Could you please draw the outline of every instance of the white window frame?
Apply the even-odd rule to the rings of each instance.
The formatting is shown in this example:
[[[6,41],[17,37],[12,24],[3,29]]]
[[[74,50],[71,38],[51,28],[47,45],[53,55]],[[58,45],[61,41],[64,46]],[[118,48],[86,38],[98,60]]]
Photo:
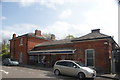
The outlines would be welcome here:
[[[87,67],[87,51],[89,50],[93,50],[93,66],[88,66],[90,67],[94,67],[95,65],[95,50],[93,49],[86,49],[85,52],[85,64]]]

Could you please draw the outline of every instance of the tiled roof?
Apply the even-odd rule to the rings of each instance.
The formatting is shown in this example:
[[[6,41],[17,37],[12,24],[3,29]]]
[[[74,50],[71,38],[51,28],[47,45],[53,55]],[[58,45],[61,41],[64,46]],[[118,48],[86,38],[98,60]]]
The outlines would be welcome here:
[[[46,42],[41,43],[38,45],[36,45],[36,47],[39,46],[45,46],[50,45],[63,44],[72,43],[70,39],[64,39],[62,40],[57,40]]]
[[[99,33],[95,32],[97,33],[90,33],[86,35],[82,36],[78,38],[73,39],[72,41],[83,40],[87,40],[98,39],[103,38],[112,37],[107,35],[97,32]]]
[[[36,47],[40,46],[44,46],[53,45],[62,44],[73,43],[75,41],[84,41],[89,40],[102,39],[111,38],[111,36],[106,35],[99,32],[92,32],[88,34],[80,37],[79,38],[75,38],[71,40],[69,39],[58,40],[46,42],[44,42],[38,45],[36,45]]]
[[[45,39],[50,40],[50,39],[43,36],[38,36],[33,33],[29,33],[19,36],[15,37],[14,39],[18,38],[24,36],[29,36],[41,39]],[[12,40],[13,40],[13,39],[9,39]]]

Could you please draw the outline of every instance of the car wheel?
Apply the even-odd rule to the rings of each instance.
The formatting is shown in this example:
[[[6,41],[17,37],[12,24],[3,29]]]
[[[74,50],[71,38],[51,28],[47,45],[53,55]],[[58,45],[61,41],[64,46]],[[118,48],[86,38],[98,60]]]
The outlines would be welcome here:
[[[60,76],[60,72],[57,68],[54,72],[54,74],[58,76],[59,74]]]
[[[85,74],[81,72],[79,73],[78,74],[78,78],[81,79],[85,79]]]

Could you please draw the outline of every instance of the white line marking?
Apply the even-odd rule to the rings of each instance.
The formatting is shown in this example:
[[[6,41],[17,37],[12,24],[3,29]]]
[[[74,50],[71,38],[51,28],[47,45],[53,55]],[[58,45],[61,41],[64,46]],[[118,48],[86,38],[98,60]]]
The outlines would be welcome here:
[[[6,73],[4,74],[8,74],[10,73],[4,70],[0,70],[0,71]]]

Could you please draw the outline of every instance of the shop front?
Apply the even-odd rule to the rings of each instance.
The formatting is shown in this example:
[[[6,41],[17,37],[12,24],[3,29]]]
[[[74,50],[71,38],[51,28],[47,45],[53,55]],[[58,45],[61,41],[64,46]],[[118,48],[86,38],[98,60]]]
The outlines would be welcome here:
[[[63,60],[67,59],[74,60],[74,58],[75,50],[73,49],[57,49],[53,50],[46,50],[32,51],[29,52],[29,58],[30,64],[37,64],[49,67],[52,67],[57,60],[62,60],[63,58]]]

